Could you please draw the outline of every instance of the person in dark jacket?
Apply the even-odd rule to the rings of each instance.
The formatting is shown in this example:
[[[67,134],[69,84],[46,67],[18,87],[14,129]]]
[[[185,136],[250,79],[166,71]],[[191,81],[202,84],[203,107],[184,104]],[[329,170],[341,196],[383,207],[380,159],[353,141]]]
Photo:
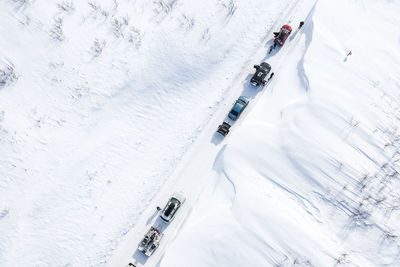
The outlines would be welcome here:
[[[273,71],[268,79],[268,81],[271,80],[274,75],[274,73]]]

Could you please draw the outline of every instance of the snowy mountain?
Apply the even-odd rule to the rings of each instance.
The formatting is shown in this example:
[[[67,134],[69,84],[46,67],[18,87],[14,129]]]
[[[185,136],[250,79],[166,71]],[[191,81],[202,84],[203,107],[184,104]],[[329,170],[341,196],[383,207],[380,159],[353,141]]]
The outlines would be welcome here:
[[[129,262],[144,266],[399,266],[399,153],[400,21],[400,3],[396,1],[232,0],[128,0],[74,1],[6,0],[0,2],[0,166],[0,266],[126,266]],[[170,224],[161,224],[155,206],[163,207],[171,194],[181,191],[187,199]],[[164,235],[158,248],[149,259],[135,249],[151,225],[159,226]],[[263,89],[249,85],[254,65],[264,61],[270,63],[275,76]],[[284,24],[290,24],[293,30],[285,45],[267,54],[274,34]],[[251,102],[237,122],[225,117],[239,95],[247,96]],[[232,124],[231,131],[224,139],[214,132],[223,120]],[[302,29],[297,29],[299,21],[306,21]]]

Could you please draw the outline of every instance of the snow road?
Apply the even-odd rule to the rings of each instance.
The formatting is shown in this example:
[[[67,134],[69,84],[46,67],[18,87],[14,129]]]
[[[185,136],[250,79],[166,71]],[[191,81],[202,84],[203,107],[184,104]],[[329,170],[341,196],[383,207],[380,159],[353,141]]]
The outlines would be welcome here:
[[[366,0],[319,0],[314,7],[312,1],[284,0],[174,0],[20,1],[0,1],[0,228],[0,267],[52,266],[125,266],[129,262],[147,266],[173,267],[312,266],[400,266],[400,141],[399,127],[400,49],[400,3],[396,1]],[[250,97],[250,105],[225,139],[213,134],[240,93]],[[169,226],[157,220],[156,206],[163,206],[174,191],[185,191],[187,201]],[[164,229],[165,235],[158,250],[149,260],[135,250],[147,229],[154,224]],[[293,33],[284,47],[266,55],[273,32],[288,21],[295,29],[298,20],[307,20],[302,31]],[[262,90],[249,86],[248,81],[254,70],[251,66],[263,60],[270,62],[277,76]]]
[[[216,157],[213,173],[186,221],[162,258],[160,266],[318,266],[399,266],[399,212],[392,210],[399,198],[399,145],[392,142],[398,138],[399,116],[392,112],[398,110],[400,57],[396,39],[400,32],[396,26],[400,21],[396,14],[400,7],[399,3],[372,1],[355,2],[341,1],[318,1],[297,45],[291,46],[278,72],[280,76],[272,84],[273,93],[261,95],[239,127],[232,134]],[[384,46],[370,35],[370,28],[386,29],[392,33]],[[357,51],[357,55],[346,56],[350,50]],[[380,68],[372,68],[376,63]]]
[[[316,1],[312,0],[292,1],[292,6],[285,11],[270,29],[264,40],[265,44],[256,51],[243,72],[234,82],[220,109],[215,113],[194,144],[186,154],[169,180],[143,214],[137,224],[126,236],[119,245],[110,261],[109,266],[126,266],[130,261],[138,266],[159,266],[165,253],[190,214],[193,207],[198,201],[199,196],[217,174],[214,167],[218,162],[218,156],[223,150],[231,135],[242,122],[255,105],[262,94],[269,94],[273,92],[276,79],[279,79],[279,70],[292,48],[296,45],[303,31],[296,28],[300,21],[305,20],[306,27]],[[232,122],[226,117],[231,105],[239,95],[244,95],[250,98],[250,103],[238,121],[234,123],[228,136],[223,139],[220,135],[215,133],[218,125],[224,120]],[[157,206],[163,207],[169,198],[175,191],[185,192],[186,201],[173,221],[169,225],[160,220],[155,208]],[[164,230],[164,236],[157,250],[149,259],[136,249],[138,244],[152,224]],[[276,74],[269,84],[262,88],[257,88],[249,84],[249,79],[254,72],[252,65],[265,61],[271,63],[272,71]],[[282,25],[292,23],[294,30],[284,47],[275,49],[269,56],[267,52],[271,42],[272,31],[276,31]]]

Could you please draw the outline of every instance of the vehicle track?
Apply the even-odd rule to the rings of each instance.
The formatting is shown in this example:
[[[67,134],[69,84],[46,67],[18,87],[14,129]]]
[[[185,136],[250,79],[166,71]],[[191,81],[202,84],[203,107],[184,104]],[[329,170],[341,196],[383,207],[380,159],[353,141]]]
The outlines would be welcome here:
[[[261,46],[246,63],[230,85],[230,89],[220,105],[195,142],[185,155],[180,163],[163,187],[152,201],[147,209],[142,213],[141,217],[135,226],[120,243],[110,261],[109,266],[121,267],[127,266],[130,261],[138,266],[159,266],[167,249],[177,236],[198,200],[205,185],[207,179],[212,179],[210,171],[218,154],[227,142],[237,126],[242,122],[265,92],[272,94],[276,79],[279,79],[279,74],[276,73],[274,79],[261,90],[250,85],[247,78],[249,74],[249,65],[258,64],[260,59],[267,60],[272,65],[272,71],[276,72],[284,62],[285,57],[290,53],[290,49],[298,42],[300,34],[296,33],[295,37],[286,44],[270,58],[268,54],[268,39],[272,32],[295,18],[299,20],[296,24],[307,17],[317,0],[300,0],[292,3],[290,7],[273,25],[263,38]],[[176,191],[185,191],[186,201],[177,213],[176,218],[168,225],[162,225],[164,236],[159,247],[149,259],[137,250],[137,246],[143,236],[153,224],[158,225],[161,221],[157,219],[158,215],[154,216],[156,206],[163,207],[169,198]],[[243,95],[250,94],[252,100],[240,118],[231,128],[231,132],[224,139],[215,133],[217,127],[224,119],[239,93]],[[203,181],[198,181],[195,177],[204,177]]]

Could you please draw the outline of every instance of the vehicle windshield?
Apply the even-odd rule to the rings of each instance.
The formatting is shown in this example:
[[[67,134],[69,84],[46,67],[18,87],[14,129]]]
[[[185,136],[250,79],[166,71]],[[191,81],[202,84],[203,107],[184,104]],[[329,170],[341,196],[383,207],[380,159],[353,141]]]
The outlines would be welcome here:
[[[177,199],[173,197],[171,198],[171,202],[176,204],[179,205],[180,205],[180,201]]]
[[[266,72],[268,71],[270,67],[269,66],[269,65],[262,63],[260,66],[262,67],[260,68]]]
[[[241,109],[244,105],[245,107],[246,103],[243,99],[239,99],[238,102],[237,106],[239,106],[237,107]]]
[[[238,112],[234,110],[231,110],[231,113],[236,116],[238,115]]]
[[[176,204],[171,201],[171,203],[166,210],[164,214],[164,215],[168,217],[172,212],[174,209],[176,205]]]

